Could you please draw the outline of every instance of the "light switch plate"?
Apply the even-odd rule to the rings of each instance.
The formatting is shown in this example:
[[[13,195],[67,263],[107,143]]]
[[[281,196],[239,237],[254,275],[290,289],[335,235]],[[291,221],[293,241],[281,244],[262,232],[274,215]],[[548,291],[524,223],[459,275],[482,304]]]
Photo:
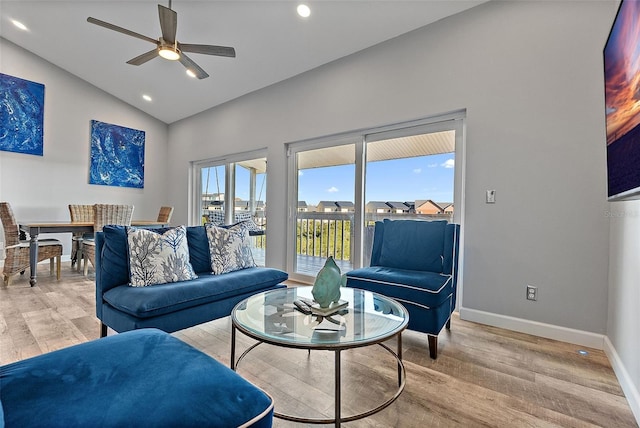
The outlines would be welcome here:
[[[491,204],[495,203],[495,195],[496,191],[494,190],[487,190],[486,193],[486,203],[490,203]]]

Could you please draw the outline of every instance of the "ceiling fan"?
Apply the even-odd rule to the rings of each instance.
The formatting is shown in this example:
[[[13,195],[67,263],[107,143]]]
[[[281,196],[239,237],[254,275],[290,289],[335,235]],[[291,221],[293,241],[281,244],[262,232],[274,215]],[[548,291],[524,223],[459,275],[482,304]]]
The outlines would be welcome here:
[[[228,57],[235,57],[235,49],[231,47],[196,44],[185,44],[181,43],[176,40],[177,23],[177,13],[171,9],[171,0],[169,0],[169,6],[168,8],[158,4],[158,10],[162,35],[157,40],[112,24],[90,17],[86,18],[88,22],[94,24],[134,37],[156,44],[156,48],[148,52],[142,54],[126,62],[132,65],[141,65],[158,56],[162,57],[169,60],[179,60],[186,68],[188,73],[199,79],[203,79],[209,76],[206,72],[185,54],[185,52]]]

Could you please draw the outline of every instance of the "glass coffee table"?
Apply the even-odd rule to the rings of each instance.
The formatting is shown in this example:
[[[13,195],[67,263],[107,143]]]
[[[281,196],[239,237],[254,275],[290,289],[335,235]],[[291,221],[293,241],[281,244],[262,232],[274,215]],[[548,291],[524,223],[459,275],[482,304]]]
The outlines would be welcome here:
[[[274,412],[274,416],[290,421],[317,424],[334,424],[339,427],[342,422],[349,422],[361,419],[383,410],[397,399],[404,389],[406,378],[405,369],[402,360],[402,332],[406,329],[409,318],[407,310],[395,300],[369,291],[345,287],[341,288],[341,299],[349,302],[348,306],[335,314],[326,316],[307,315],[296,309],[293,302],[301,297],[312,300],[311,287],[294,287],[263,292],[252,296],[242,301],[235,306],[232,312],[231,368],[235,370],[246,355],[256,347],[264,343],[283,347],[310,350],[326,350],[334,352],[335,403],[334,419],[306,418]],[[396,359],[398,374],[398,388],[391,398],[368,411],[345,417],[341,416],[341,352],[345,350],[378,344]],[[258,341],[247,349],[236,359],[236,329]],[[397,351],[393,350],[382,342],[397,337]]]

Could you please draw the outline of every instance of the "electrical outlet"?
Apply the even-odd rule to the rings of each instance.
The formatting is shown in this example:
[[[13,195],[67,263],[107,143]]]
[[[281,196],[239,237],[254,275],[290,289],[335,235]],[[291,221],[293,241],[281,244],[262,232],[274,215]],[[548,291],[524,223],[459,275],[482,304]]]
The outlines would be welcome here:
[[[532,286],[527,284],[526,289],[526,299],[529,300],[533,301],[537,301],[538,289],[538,287]]]

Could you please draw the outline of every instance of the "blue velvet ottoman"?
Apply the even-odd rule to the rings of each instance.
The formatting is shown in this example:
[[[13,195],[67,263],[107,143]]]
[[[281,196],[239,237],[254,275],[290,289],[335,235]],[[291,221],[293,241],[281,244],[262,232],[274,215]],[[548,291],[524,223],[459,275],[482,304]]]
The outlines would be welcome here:
[[[124,427],[128,426],[149,427],[272,427],[273,401],[268,395],[219,362],[167,333],[154,329],[141,329],[112,336],[49,353],[0,367],[0,426],[13,427]]]

